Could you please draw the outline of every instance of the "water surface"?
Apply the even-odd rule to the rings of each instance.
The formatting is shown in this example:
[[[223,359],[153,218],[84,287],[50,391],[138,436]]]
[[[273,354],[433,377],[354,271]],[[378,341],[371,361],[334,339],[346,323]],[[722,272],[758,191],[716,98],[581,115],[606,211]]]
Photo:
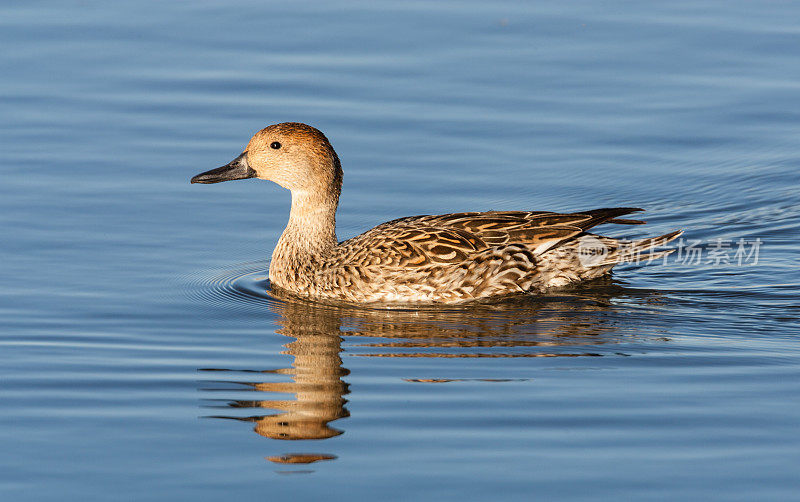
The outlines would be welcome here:
[[[798,287],[800,84],[798,6],[781,2],[673,2],[660,6],[618,1],[523,6],[515,2],[390,2],[266,3],[262,2],[126,3],[34,1],[0,7],[0,167],[0,260],[0,493],[4,500],[218,500],[223,498],[433,500],[497,499],[792,500],[800,488],[800,372]],[[190,187],[188,178],[235,158],[253,132],[272,122],[306,121],[327,133],[343,162],[346,179],[337,223],[341,240],[397,216],[470,210],[515,209],[567,211],[619,205],[646,207],[647,227],[606,228],[608,234],[636,238],[685,228],[684,242],[701,254],[672,256],[666,265],[624,266],[611,279],[544,296],[462,308],[381,309],[318,305],[275,297],[267,291],[266,262],[288,216],[289,193],[258,180]],[[740,240],[748,254],[736,256]]]

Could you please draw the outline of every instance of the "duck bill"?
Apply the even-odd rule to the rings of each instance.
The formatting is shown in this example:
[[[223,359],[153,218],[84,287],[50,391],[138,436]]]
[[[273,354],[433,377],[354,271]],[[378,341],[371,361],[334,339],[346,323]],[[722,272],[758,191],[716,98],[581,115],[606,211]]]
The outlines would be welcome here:
[[[209,184],[227,181],[251,178],[256,177],[256,172],[247,164],[246,151],[228,164],[218,168],[199,174],[191,178],[191,183]]]

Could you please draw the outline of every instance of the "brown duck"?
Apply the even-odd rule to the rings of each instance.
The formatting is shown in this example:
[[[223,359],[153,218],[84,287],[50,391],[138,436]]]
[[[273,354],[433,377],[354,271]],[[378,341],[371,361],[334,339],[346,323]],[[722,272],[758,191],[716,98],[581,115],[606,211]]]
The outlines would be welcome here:
[[[536,211],[506,211],[472,212],[405,217],[384,223],[360,235],[342,242],[336,240],[335,219],[343,178],[339,158],[327,138],[318,130],[303,123],[280,123],[263,128],[253,136],[243,153],[227,165],[192,177],[191,183],[211,183],[255,177],[272,181],[291,191],[292,201],[289,221],[274,250],[269,268],[269,278],[272,286],[303,297],[351,302],[454,303],[520,293],[539,292],[604,275],[620,262],[657,259],[671,251],[653,251],[680,235],[680,231],[649,239],[626,241],[587,233],[589,229],[602,223],[641,224],[639,220],[619,219],[642,208],[607,208],[571,213]]]

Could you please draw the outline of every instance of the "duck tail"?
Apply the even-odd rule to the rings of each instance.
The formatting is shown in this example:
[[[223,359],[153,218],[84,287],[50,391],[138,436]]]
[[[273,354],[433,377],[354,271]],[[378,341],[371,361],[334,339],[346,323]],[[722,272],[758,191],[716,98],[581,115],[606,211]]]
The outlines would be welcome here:
[[[584,266],[589,267],[611,266],[621,263],[635,263],[650,262],[666,256],[675,251],[674,249],[661,250],[657,249],[676,239],[684,233],[681,229],[660,236],[633,241],[605,238],[593,238],[588,247],[579,250],[581,254],[589,257],[582,260]],[[600,246],[591,247],[597,242]]]

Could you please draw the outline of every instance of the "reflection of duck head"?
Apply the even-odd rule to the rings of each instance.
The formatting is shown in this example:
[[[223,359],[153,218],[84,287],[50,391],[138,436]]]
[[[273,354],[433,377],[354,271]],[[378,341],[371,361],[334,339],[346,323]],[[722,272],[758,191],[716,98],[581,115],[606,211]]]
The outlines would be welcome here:
[[[282,327],[275,332],[297,339],[285,345],[285,353],[294,357],[292,368],[279,372],[292,375],[293,383],[259,383],[254,386],[257,391],[294,393],[296,399],[291,401],[260,401],[259,406],[283,411],[285,413],[257,418],[255,430],[258,434],[275,439],[323,439],[339,435],[341,431],[328,426],[329,422],[350,415],[344,407],[346,400],[342,397],[348,393],[348,385],[340,379],[349,372],[341,367],[342,361],[340,355],[342,339],[339,335],[339,319],[328,315],[318,315],[312,310],[301,316],[282,314],[277,321]]]
[[[341,379],[349,373],[342,365],[341,355],[343,335],[353,340],[348,349],[349,355],[371,357],[470,357],[477,358],[602,356],[616,351],[607,347],[628,339],[634,332],[620,332],[610,312],[617,310],[612,299],[617,294],[628,296],[642,293],[611,287],[597,287],[587,294],[585,290],[548,298],[521,297],[498,303],[477,304],[456,308],[402,309],[368,309],[344,305],[313,303],[286,297],[274,287],[268,307],[277,317],[277,333],[295,339],[285,345],[284,353],[293,357],[291,368],[257,371],[261,375],[289,375],[292,381],[272,382],[244,382],[255,391],[293,394],[295,399],[242,401],[229,402],[227,406],[239,408],[269,408],[280,413],[240,418],[255,423],[254,432],[271,439],[326,439],[343,433],[328,423],[350,415],[345,407],[348,384]],[[444,380],[434,378],[411,379],[416,382],[435,382]]]
[[[275,332],[296,339],[286,344],[284,353],[293,356],[292,367],[258,372],[291,376],[292,382],[243,382],[255,391],[264,392],[294,394],[295,399],[279,400],[234,401],[228,403],[231,408],[266,408],[281,411],[277,414],[253,416],[243,419],[255,423],[254,431],[265,437],[286,440],[309,439],[325,439],[339,435],[343,432],[329,426],[330,422],[350,415],[344,406],[346,402],[343,396],[348,393],[348,385],[340,378],[349,372],[341,367],[342,361],[340,355],[342,339],[339,335],[339,319],[322,312],[318,313],[313,310],[304,310],[303,315],[293,315],[290,304],[276,306],[280,328]]]

